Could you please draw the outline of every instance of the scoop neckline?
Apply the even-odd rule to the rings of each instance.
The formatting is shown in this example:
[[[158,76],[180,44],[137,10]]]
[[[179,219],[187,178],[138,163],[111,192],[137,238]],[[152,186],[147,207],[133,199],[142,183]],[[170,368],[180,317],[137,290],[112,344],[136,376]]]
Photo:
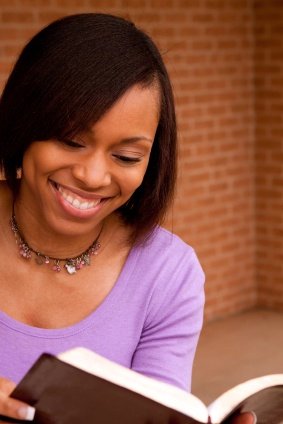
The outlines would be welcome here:
[[[81,320],[69,326],[57,328],[47,328],[35,327],[15,319],[4,312],[0,309],[0,322],[11,329],[18,332],[36,337],[49,338],[55,338],[68,337],[83,331],[94,324],[94,318],[95,320],[95,325],[99,325],[99,322],[105,319],[105,313],[108,309],[112,310],[112,304],[116,303],[115,299],[116,299],[123,295],[123,292],[126,288],[128,282],[134,270],[136,262],[140,253],[139,249],[135,245],[130,251],[123,267],[114,285],[101,304],[93,311]]]

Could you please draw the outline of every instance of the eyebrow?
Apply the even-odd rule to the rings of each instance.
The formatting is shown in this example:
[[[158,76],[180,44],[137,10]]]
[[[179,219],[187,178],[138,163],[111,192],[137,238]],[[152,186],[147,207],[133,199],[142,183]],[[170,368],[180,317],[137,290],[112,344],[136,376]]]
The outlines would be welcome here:
[[[150,142],[152,145],[153,141],[153,140],[147,137],[143,136],[134,136],[136,137],[132,137],[124,138],[120,140],[119,144],[129,144],[145,140],[146,141]]]
[[[134,143],[145,140],[146,141],[151,142],[149,143],[153,144],[154,139],[152,139],[148,137],[141,135],[139,136],[127,137],[120,140],[119,143],[120,144],[129,144]],[[91,137],[95,139],[95,132],[91,129],[86,133],[90,134]]]

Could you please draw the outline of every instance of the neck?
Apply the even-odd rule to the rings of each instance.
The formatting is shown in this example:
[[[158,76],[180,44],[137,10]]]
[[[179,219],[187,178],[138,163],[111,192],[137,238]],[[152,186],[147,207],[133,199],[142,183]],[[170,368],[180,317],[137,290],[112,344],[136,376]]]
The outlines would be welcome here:
[[[46,225],[31,211],[25,208],[24,205],[16,201],[14,205],[13,215],[16,222],[16,226],[19,231],[19,235],[31,249],[31,251],[39,252],[42,255],[59,259],[72,258],[82,254],[84,252],[92,245],[97,238],[101,238],[103,223],[100,223],[89,231],[83,234],[81,233],[78,235],[72,233],[72,227],[70,223],[70,232],[66,234],[57,233]]]
[[[19,249],[19,253],[22,258],[26,260],[29,260],[33,258],[38,265],[46,264],[49,267],[54,271],[59,272],[63,269],[69,274],[74,274],[85,266],[89,266],[91,263],[91,257],[97,254],[100,247],[100,243],[99,238],[101,234],[103,226],[102,225],[100,230],[96,237],[89,246],[78,254],[65,254],[64,257],[58,255],[47,253],[47,250],[43,251],[35,248],[29,243],[20,228],[16,220],[15,211],[14,207],[10,222],[12,230],[15,236]]]

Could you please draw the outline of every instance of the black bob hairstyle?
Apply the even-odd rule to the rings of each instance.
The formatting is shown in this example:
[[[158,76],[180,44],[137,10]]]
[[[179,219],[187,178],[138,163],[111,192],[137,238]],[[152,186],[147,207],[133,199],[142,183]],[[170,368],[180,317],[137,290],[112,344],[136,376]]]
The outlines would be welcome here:
[[[0,165],[8,184],[16,196],[17,188],[17,173],[21,168],[24,153],[32,142],[71,137],[87,129],[101,118],[106,111],[132,86],[138,84],[147,88],[156,83],[160,91],[160,118],[147,170],[141,185],[127,202],[119,210],[124,222],[132,226],[134,240],[146,234],[162,221],[173,195],[176,177],[176,122],[173,95],[168,75],[159,51],[149,36],[139,29],[131,22],[120,17],[104,14],[87,13],[67,16],[50,24],[35,35],[22,51],[7,82],[0,100]]]

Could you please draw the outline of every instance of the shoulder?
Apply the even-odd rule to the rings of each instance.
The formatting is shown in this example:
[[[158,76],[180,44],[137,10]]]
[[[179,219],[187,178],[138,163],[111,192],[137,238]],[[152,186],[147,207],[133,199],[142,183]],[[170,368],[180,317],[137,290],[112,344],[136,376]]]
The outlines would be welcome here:
[[[144,330],[149,331],[151,335],[162,329],[166,332],[166,341],[171,335],[175,342],[177,337],[181,349],[194,351],[198,335],[202,325],[204,303],[205,299],[204,292],[205,275],[194,249],[179,237],[162,228],[157,227],[155,232],[143,245],[140,256],[144,259],[140,263],[135,275],[142,286],[146,285],[150,294],[143,306],[146,314]]]
[[[146,238],[144,242],[139,245],[142,246],[146,249],[152,249],[157,248],[167,249],[173,248],[181,250],[192,250],[192,248],[178,236],[164,228],[159,226],[157,226],[150,235]]]
[[[192,291],[194,285],[197,291],[204,284],[204,272],[194,249],[184,241],[180,237],[161,227],[157,227],[149,238],[142,244],[136,248],[140,250],[139,259],[139,264],[142,269],[146,270],[146,274],[153,276],[155,283],[161,287],[165,286],[169,289],[170,287],[175,290],[182,285],[189,286]]]
[[[183,259],[189,260],[193,262],[196,261],[198,262],[196,254],[194,248],[189,245],[178,236],[169,231],[164,228],[160,227],[156,227],[152,234],[142,243],[137,247],[142,250],[144,256],[150,258],[155,261],[167,261],[173,265],[179,263]]]

